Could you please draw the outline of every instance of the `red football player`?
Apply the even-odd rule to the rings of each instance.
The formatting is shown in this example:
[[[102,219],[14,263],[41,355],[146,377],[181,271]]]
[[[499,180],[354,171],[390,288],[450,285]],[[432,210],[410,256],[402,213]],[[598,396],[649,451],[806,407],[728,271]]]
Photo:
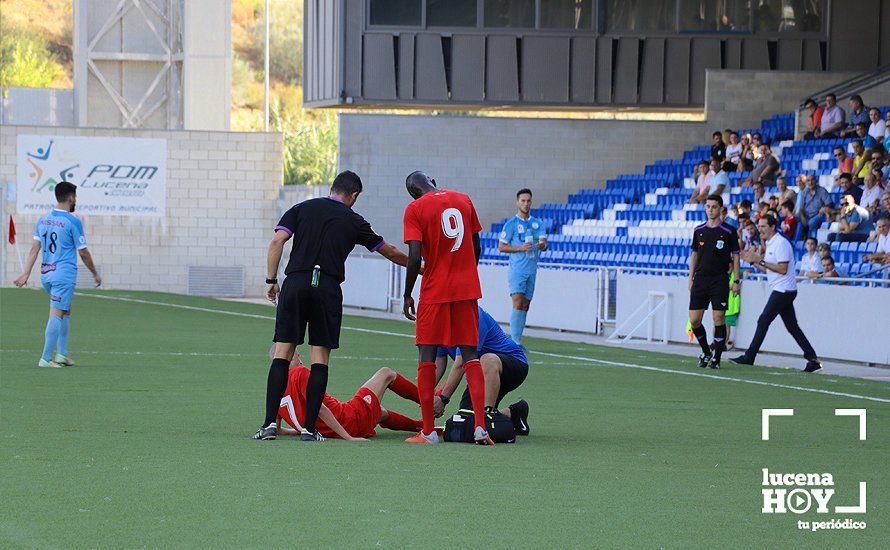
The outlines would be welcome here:
[[[467,195],[454,191],[437,189],[434,181],[422,172],[414,172],[406,178],[406,188],[414,200],[404,211],[404,239],[409,247],[403,310],[405,316],[416,323],[416,344],[419,350],[418,387],[423,424],[420,433],[405,441],[417,443],[432,444],[440,441],[434,429],[434,395],[436,380],[436,352],[439,346],[459,347],[465,361],[463,365],[474,411],[476,442],[483,445],[494,445],[485,428],[485,378],[477,355],[478,335],[478,299],[482,296],[477,267],[481,249],[479,234],[482,228],[471,200]],[[421,268],[421,257],[425,260],[419,303],[416,312],[412,293]]]
[[[420,421],[412,419],[398,413],[382,408],[380,402],[387,389],[391,389],[400,396],[414,402],[418,401],[417,389],[415,385],[394,370],[385,367],[380,369],[358,390],[353,398],[345,402],[341,402],[328,394],[324,394],[318,420],[318,431],[323,437],[340,438],[351,441],[360,441],[375,435],[375,429],[377,425],[393,430],[412,431],[419,429]],[[296,354],[290,366],[286,391],[281,401],[278,416],[278,434],[289,435],[299,435],[305,421],[306,399],[306,388],[310,372],[300,361]],[[285,421],[296,429],[289,429],[281,427],[281,420]]]

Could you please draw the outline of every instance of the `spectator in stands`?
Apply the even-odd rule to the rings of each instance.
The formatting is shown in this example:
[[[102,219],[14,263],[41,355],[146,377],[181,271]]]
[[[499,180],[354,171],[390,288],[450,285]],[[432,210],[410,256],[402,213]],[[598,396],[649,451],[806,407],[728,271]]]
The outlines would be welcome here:
[[[868,132],[874,139],[880,143],[883,142],[886,135],[886,123],[882,119],[880,110],[873,106],[869,111],[869,120],[870,122]]]
[[[806,181],[806,188],[801,190],[796,219],[802,224],[805,234],[814,233],[821,225],[825,220],[825,216],[821,212],[823,208],[833,206],[830,194],[822,187],[818,185],[815,175],[808,175]]]
[[[746,216],[750,219],[751,214],[752,210],[752,202],[746,199],[740,202],[737,206],[738,214],[739,219],[741,220],[742,216]]]
[[[842,199],[840,204],[839,233],[830,233],[828,237],[828,241],[853,242],[865,242],[874,227],[869,218],[869,214],[867,210],[856,204],[855,198],[850,194],[845,194]]]
[[[795,237],[798,223],[794,216],[794,209],[795,205],[794,201],[788,200],[782,203],[781,210],[782,220],[780,228],[783,234],[790,239],[794,239]]]
[[[781,207],[780,206],[778,195],[774,194],[768,198],[769,211],[778,213]]]
[[[880,174],[879,183],[883,188],[883,182],[887,180],[888,176],[890,176],[890,165],[888,165],[888,156],[883,145],[879,144],[871,151],[871,172],[878,171]]]
[[[841,145],[834,148],[834,156],[838,162],[838,173],[853,173],[853,158],[848,156],[845,150]]]
[[[805,244],[806,250],[801,259],[801,269],[799,275],[801,277],[811,278],[810,273],[812,272],[816,274],[821,273],[822,268],[821,263],[821,257],[817,250],[817,239],[814,237],[808,237]]]
[[[732,163],[732,167],[726,172],[732,172],[740,170],[742,159],[743,146],[740,142],[738,132],[732,131],[729,135],[729,143],[726,148],[726,160]]]
[[[728,194],[731,186],[726,170],[727,165],[733,165],[727,161],[723,162],[716,158],[712,158],[710,166],[710,174],[708,178],[709,190],[708,195],[719,195],[722,197],[727,192],[725,199],[727,202],[729,198]]]
[[[861,140],[866,151],[869,152],[881,143],[868,133],[869,126],[867,122],[862,122],[856,125],[856,137]]]
[[[853,95],[850,99],[850,111],[847,126],[840,131],[840,137],[852,137],[856,132],[857,125],[862,122],[868,122],[868,109],[863,102],[861,96],[857,95]]]
[[[757,204],[759,206],[761,203],[766,201],[765,190],[765,185],[759,181],[752,184],[754,193],[754,199],[753,204]]]
[[[832,256],[828,255],[821,259],[822,267],[822,271],[818,273],[812,272],[808,273],[807,277],[817,283],[825,283],[828,282],[821,279],[841,277],[840,273],[837,271],[835,262]]]
[[[859,184],[858,178],[854,178],[848,173],[843,173],[838,176],[836,183],[840,188],[840,191],[844,194],[851,194],[858,203],[861,199],[863,193],[862,188]]]
[[[882,143],[883,147],[885,151],[890,151],[890,120],[885,122],[885,137]],[[888,115],[890,115],[890,111],[888,111]]]
[[[805,107],[809,112],[807,123],[807,130],[804,136],[803,140],[811,140],[816,139],[816,131],[821,125],[822,117],[824,112],[824,108],[817,104],[815,100],[810,98],[805,101]]]
[[[768,213],[770,209],[769,203],[765,201],[758,204],[758,212],[751,218],[755,221],[757,221],[762,217]]]
[[[757,247],[761,247],[761,238],[756,224],[749,219],[745,224],[740,237],[741,241],[741,246],[744,251],[751,246]]]
[[[707,199],[709,187],[708,181],[710,166],[709,161],[703,160],[695,167],[694,176],[696,179],[696,185],[692,194],[688,202],[692,204],[703,204]]]
[[[859,199],[858,204],[870,212],[870,216],[877,213],[880,200],[883,189],[879,183],[881,180],[881,174],[880,170],[873,169],[866,177],[864,181],[865,186],[862,192],[861,198]]]
[[[835,94],[828,94],[825,100],[826,106],[822,117],[821,124],[816,133],[815,137],[818,139],[832,138],[837,137],[837,133],[845,127],[846,115],[844,111],[837,103]]]
[[[877,221],[877,228],[874,241],[878,243],[876,251],[870,254],[866,254],[863,258],[865,261],[869,261],[873,263],[890,263],[890,217],[883,217]]]
[[[761,182],[765,185],[772,185],[779,172],[780,166],[780,161],[771,151],[770,146],[763,143],[760,147],[760,158],[756,160],[754,167],[749,177],[743,185],[747,184],[750,185],[757,182]]]
[[[890,216],[890,191],[885,190],[881,197],[881,201],[877,213],[877,218],[879,219],[882,217]]]
[[[751,147],[753,157],[753,161],[756,162],[762,155],[761,147],[762,143],[762,139],[759,133],[752,134]]]
[[[740,166],[742,171],[749,171],[753,168],[754,154],[751,135],[746,132],[741,141],[742,146],[741,161]]]
[[[861,139],[854,139],[851,143],[853,154],[854,167],[851,173],[853,176],[862,177],[867,174],[870,168],[870,153],[867,154]]]
[[[715,131],[712,136],[713,142],[711,149],[711,159],[718,159],[721,163],[726,157],[726,145],[723,139],[723,135],[720,131]]]
[[[726,225],[738,231],[738,219],[737,208],[735,204],[730,208],[724,205],[722,212],[722,218]]]
[[[778,201],[780,205],[790,200],[792,203],[796,203],[797,197],[797,192],[787,187],[787,179],[785,176],[781,176],[776,179],[776,183],[778,190]]]

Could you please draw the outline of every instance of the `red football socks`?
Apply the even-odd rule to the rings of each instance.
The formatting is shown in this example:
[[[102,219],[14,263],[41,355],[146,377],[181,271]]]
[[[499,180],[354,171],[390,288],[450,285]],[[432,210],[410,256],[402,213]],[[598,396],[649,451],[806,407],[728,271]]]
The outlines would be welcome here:
[[[484,374],[479,360],[475,359],[464,363],[464,370],[473,408],[475,420],[475,427],[481,427],[485,430],[485,383]]]
[[[417,386],[419,397],[419,402],[422,414],[422,430],[425,435],[430,435],[434,430],[434,408],[433,404],[436,381],[436,367],[434,362],[420,362],[418,369],[418,382]]]
[[[399,396],[419,404],[419,395],[417,386],[412,382],[400,374],[396,372],[396,379],[390,384],[390,389]]]
[[[379,426],[392,430],[416,432],[422,428],[422,421],[413,419],[401,414],[391,411],[387,411],[388,417],[385,421],[381,422]]]

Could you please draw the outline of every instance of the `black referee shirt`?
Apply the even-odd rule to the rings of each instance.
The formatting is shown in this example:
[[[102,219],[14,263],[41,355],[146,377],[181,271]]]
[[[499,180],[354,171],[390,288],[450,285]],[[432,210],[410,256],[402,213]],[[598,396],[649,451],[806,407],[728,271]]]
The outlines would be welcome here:
[[[319,265],[322,272],[337,279],[341,284],[345,278],[345,260],[358,243],[373,253],[385,244],[384,239],[375,233],[370,224],[360,215],[335,198],[318,198],[305,201],[294,206],[284,214],[275,229],[285,231],[292,235],[293,241],[291,254],[285,270],[286,275],[297,272],[312,271],[315,265]]]
[[[715,227],[711,227],[706,223],[695,228],[691,248],[698,253],[698,262],[693,273],[707,276],[716,275],[727,275],[733,262],[733,253],[738,254],[740,249],[737,234],[733,228],[723,223]]]

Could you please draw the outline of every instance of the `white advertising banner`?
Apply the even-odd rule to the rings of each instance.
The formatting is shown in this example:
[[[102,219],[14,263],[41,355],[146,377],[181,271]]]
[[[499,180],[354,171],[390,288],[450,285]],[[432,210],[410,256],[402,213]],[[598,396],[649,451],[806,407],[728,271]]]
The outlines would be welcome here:
[[[165,139],[150,139],[107,137],[19,135],[17,145],[17,177],[18,189],[17,212],[22,213],[44,213],[55,206],[54,188],[57,182],[69,181],[78,186],[76,211],[91,215],[105,215],[143,217],[165,217],[166,195],[166,170],[167,144]]]

